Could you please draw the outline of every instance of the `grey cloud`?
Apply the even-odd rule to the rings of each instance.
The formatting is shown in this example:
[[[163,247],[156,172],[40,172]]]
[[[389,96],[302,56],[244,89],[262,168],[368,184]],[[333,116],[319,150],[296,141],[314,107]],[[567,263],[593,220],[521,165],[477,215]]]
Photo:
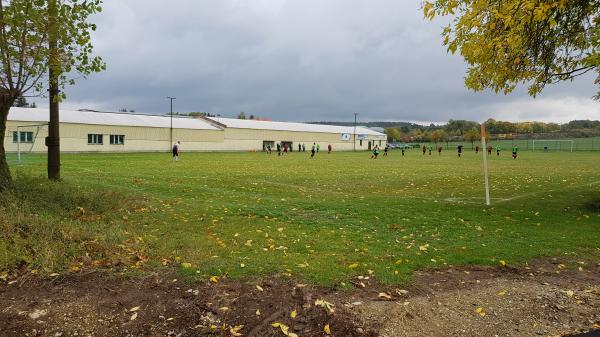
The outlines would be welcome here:
[[[103,13],[94,18],[100,28],[94,37],[97,51],[108,63],[108,71],[97,74],[69,89],[66,107],[112,110],[125,107],[141,112],[160,113],[168,110],[167,94],[177,96],[176,111],[207,111],[231,117],[241,111],[280,120],[351,120],[354,112],[359,112],[362,120],[405,120],[444,121],[450,118],[480,119],[484,116],[511,116],[508,111],[518,106],[537,111],[535,117],[556,116],[551,102],[579,102],[591,118],[600,118],[589,99],[595,92],[592,76],[551,89],[536,101],[526,96],[524,88],[509,96],[468,92],[463,85],[465,65],[459,57],[447,54],[440,42],[441,21],[425,22],[419,9],[420,0],[403,1],[383,0],[375,1],[353,0],[219,0],[175,0],[168,3],[152,0],[105,0]],[[557,110],[569,115],[569,104],[557,104]],[[530,115],[520,113],[514,119]]]

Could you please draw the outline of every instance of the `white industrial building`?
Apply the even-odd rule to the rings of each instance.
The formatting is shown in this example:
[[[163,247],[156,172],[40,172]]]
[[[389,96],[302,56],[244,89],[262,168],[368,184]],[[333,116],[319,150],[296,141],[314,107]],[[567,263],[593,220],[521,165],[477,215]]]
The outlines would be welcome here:
[[[220,118],[165,116],[106,112],[60,110],[60,135],[62,152],[157,152],[170,151],[173,142],[181,141],[184,151],[261,151],[268,145],[274,146],[277,142],[287,144],[296,152],[299,144],[304,144],[308,150],[315,142],[325,149],[330,143],[335,151],[367,150],[376,145],[385,146],[387,135],[362,127],[355,127],[267,121]],[[48,132],[49,111],[45,109],[12,107],[8,115],[7,129],[4,144],[7,152],[46,152],[45,139]]]

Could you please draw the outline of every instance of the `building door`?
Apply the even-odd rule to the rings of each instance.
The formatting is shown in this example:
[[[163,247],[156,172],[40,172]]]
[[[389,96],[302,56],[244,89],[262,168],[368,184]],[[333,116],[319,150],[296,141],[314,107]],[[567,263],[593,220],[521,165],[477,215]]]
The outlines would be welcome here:
[[[372,144],[370,140],[368,143],[368,150],[371,150],[372,146]]]

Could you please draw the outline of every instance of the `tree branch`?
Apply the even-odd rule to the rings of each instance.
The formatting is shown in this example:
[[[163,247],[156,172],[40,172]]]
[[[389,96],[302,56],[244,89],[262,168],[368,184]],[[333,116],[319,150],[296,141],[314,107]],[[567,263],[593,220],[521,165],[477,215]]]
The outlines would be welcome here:
[[[4,69],[5,75],[7,79],[8,85],[5,89],[9,90],[9,91],[13,89],[14,85],[12,79],[12,72],[9,53],[8,48],[5,50],[0,52],[2,64]],[[0,0],[0,44],[5,45],[3,46],[8,46],[6,35],[6,26],[4,14],[5,8],[3,2]]]

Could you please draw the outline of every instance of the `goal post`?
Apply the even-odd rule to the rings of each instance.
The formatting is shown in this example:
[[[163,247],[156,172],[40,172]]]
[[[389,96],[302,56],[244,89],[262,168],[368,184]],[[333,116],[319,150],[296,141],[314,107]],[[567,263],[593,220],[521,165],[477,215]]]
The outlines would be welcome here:
[[[23,154],[29,153],[33,150],[40,138],[40,133],[41,129],[48,126],[47,122],[46,124],[20,125],[16,126],[16,131],[13,131],[12,137],[13,143],[16,143],[17,151],[17,162],[20,163],[22,159]],[[41,139],[44,140],[43,136]]]
[[[547,140],[539,140],[533,139],[533,146],[532,151],[535,152],[536,150],[549,151],[566,151],[573,152],[574,148],[574,140],[563,140],[559,139]]]

